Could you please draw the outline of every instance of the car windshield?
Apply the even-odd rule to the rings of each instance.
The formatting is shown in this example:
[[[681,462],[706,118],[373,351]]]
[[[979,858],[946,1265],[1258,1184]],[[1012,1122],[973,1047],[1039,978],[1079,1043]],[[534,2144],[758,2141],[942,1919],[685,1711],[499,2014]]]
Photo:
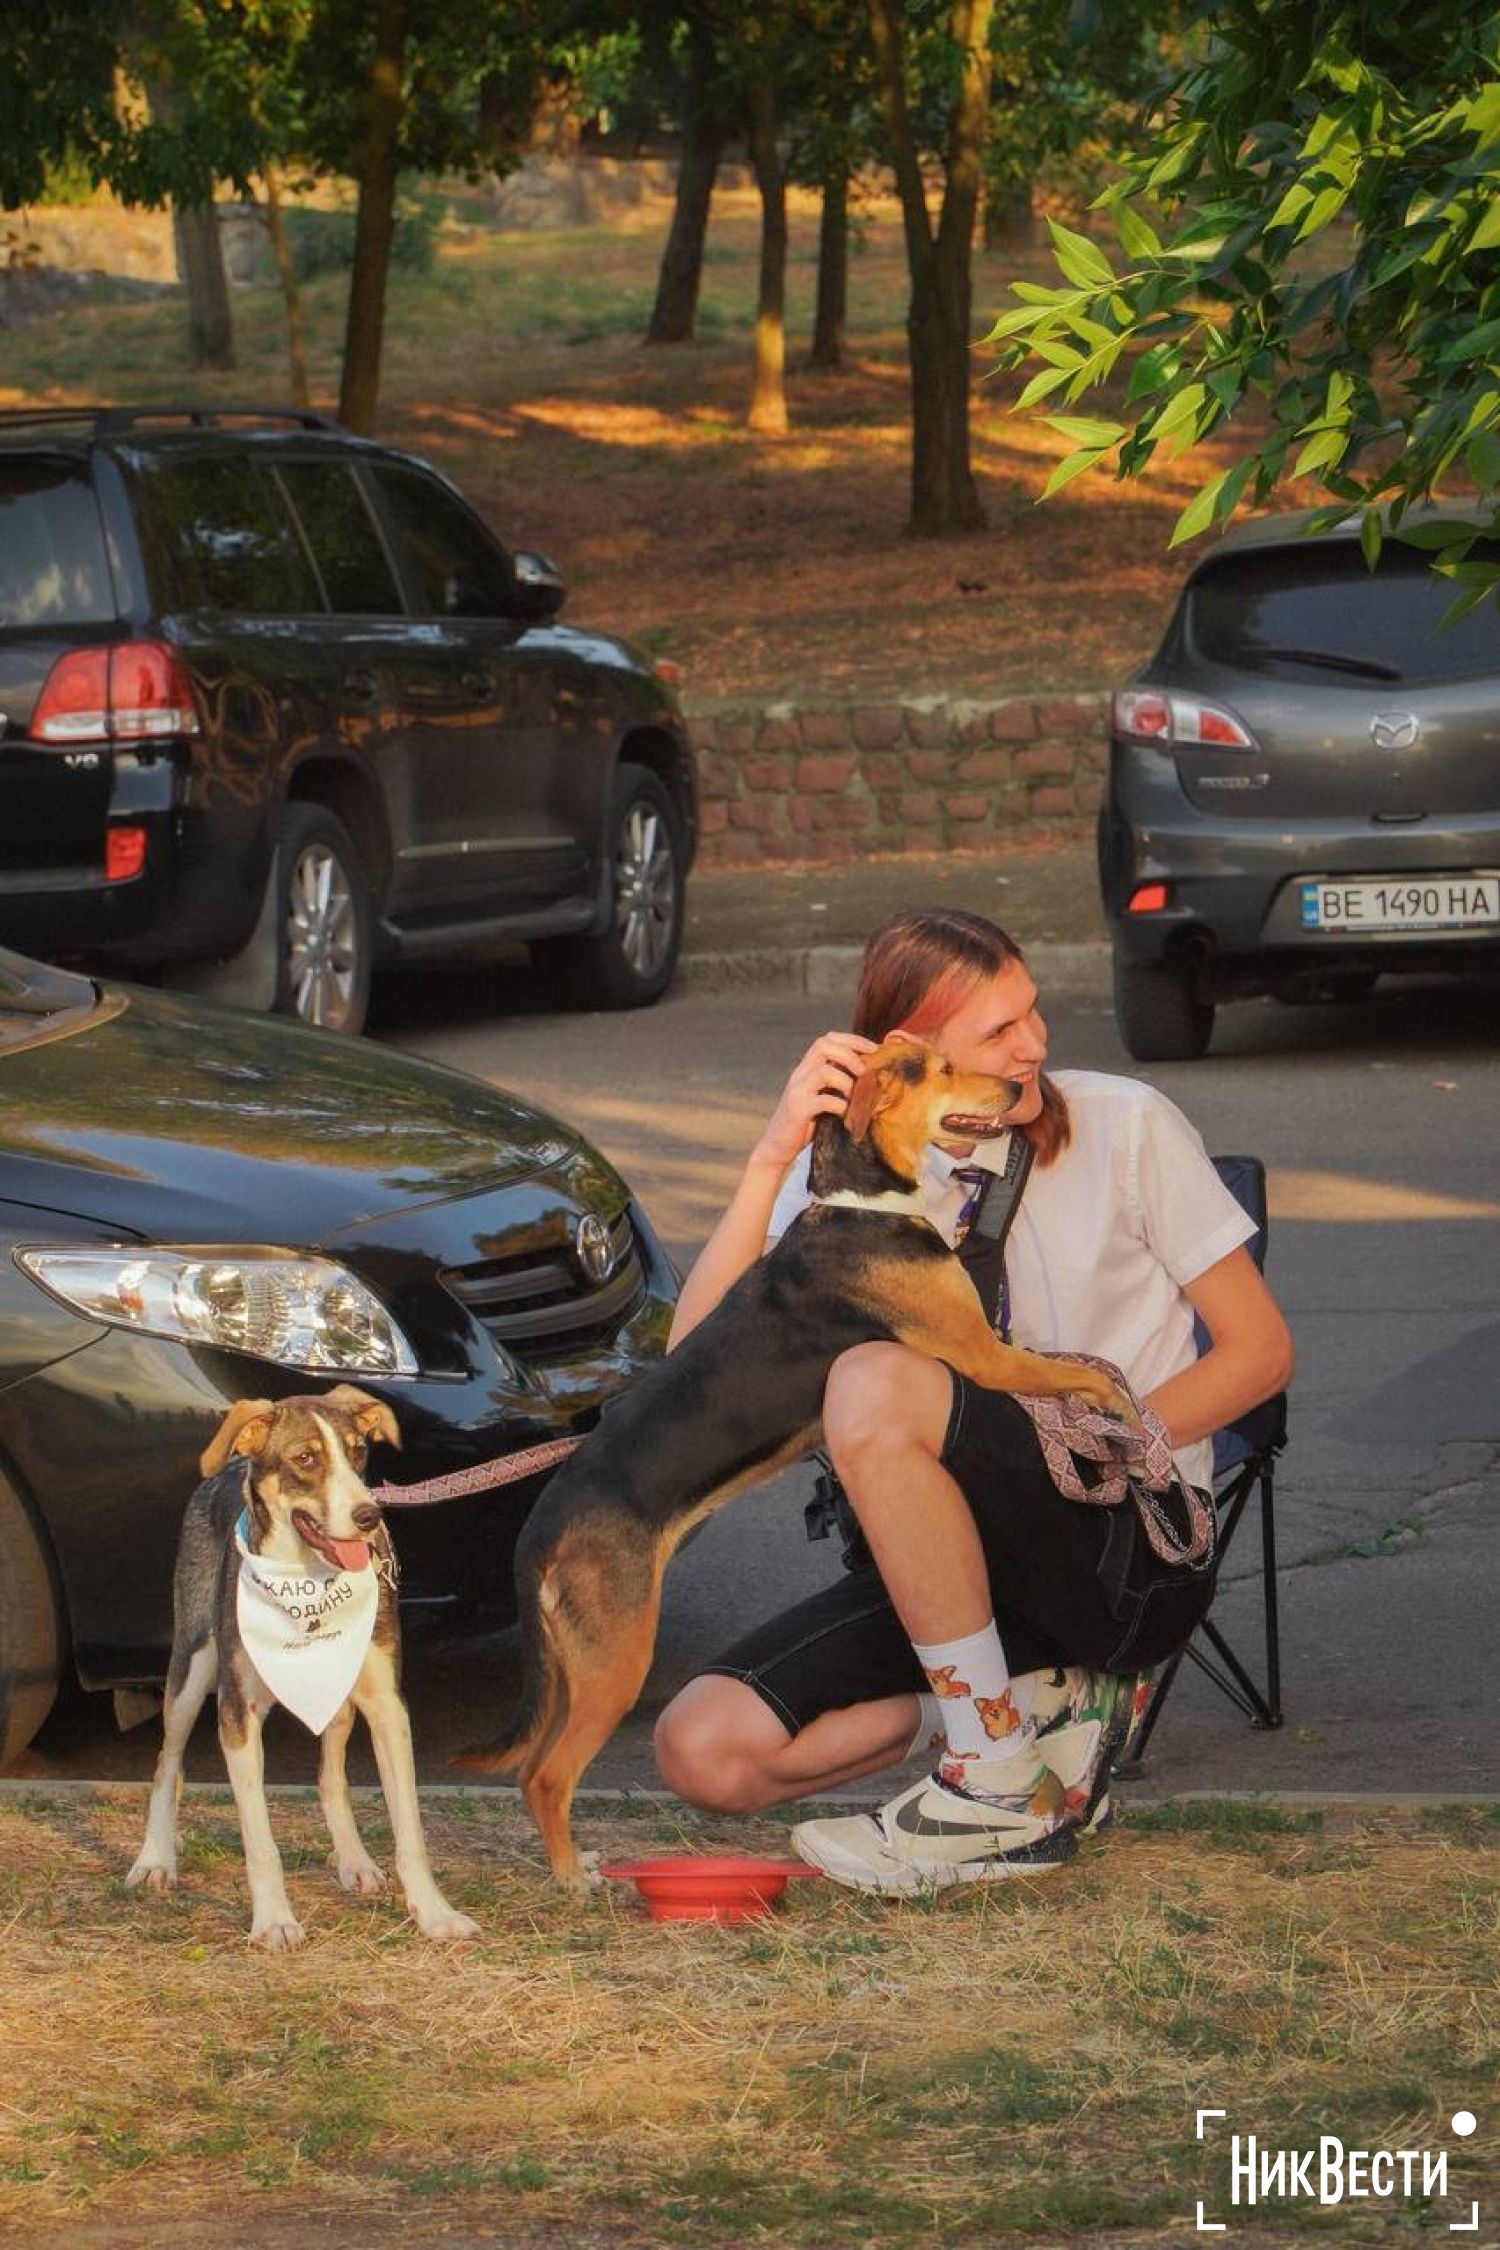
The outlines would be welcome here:
[[[96,987],[88,978],[47,965],[0,947],[0,1050],[33,1042],[39,1035],[77,1026],[94,1013],[100,1001]]]
[[[1314,672],[1325,678],[1418,685],[1500,671],[1500,613],[1489,599],[1450,628],[1439,622],[1459,589],[1433,571],[1425,552],[1388,543],[1373,574],[1355,544],[1343,540],[1248,551],[1209,563],[1185,592],[1185,622],[1190,648],[1198,658],[1242,670],[1291,678]],[[1473,551],[1487,560],[1500,559],[1500,546],[1483,545]]]

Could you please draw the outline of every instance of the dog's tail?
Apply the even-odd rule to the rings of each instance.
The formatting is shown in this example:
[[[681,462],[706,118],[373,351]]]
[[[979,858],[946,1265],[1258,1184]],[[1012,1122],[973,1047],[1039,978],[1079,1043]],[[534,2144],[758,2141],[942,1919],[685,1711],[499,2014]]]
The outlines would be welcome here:
[[[523,1671],[519,1698],[502,1732],[493,1741],[460,1752],[449,1762],[467,1771],[501,1774],[539,1759],[567,1721],[569,1702],[566,1672],[558,1654],[551,1626],[550,1590],[538,1560],[524,1554],[524,1544],[517,1557],[517,1585],[523,1653]]]

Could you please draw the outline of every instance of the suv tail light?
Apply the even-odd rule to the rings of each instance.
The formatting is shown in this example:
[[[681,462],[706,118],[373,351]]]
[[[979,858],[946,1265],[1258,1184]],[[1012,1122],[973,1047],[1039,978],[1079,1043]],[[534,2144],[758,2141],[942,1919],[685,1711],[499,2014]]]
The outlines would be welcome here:
[[[1124,738],[1170,744],[1250,749],[1259,747],[1246,727],[1227,707],[1156,690],[1118,690],[1112,698],[1111,731]]]
[[[70,651],[56,660],[42,690],[29,727],[34,740],[59,743],[142,740],[199,732],[187,666],[178,651],[163,642],[144,641]]]

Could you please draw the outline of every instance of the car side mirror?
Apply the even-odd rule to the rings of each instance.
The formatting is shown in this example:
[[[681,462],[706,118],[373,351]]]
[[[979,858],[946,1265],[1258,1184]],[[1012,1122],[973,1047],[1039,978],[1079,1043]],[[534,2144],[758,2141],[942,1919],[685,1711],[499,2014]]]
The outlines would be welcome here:
[[[561,572],[548,558],[531,551],[517,551],[513,557],[513,578],[516,613],[528,623],[546,622],[559,611],[566,596],[566,587]]]

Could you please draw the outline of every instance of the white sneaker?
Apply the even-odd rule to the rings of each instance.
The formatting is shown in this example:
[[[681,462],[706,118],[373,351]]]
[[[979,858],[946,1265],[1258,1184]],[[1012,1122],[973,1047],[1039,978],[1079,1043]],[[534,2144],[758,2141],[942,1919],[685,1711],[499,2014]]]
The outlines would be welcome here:
[[[1063,1820],[1061,1789],[1047,1769],[1018,1759],[1020,1788],[999,1798],[976,1797],[929,1776],[893,1799],[876,1814],[799,1823],[790,1834],[797,1855],[845,1886],[883,1894],[919,1894],[957,1885],[1047,1872],[1074,1856],[1077,1839]]]
[[[1111,1826],[1116,1816],[1111,1793],[1112,1772],[1126,1752],[1129,1736],[1149,1698],[1149,1675],[1143,1691],[1136,1676],[1120,1676],[1070,1667],[1039,1676],[1032,1694],[1032,1714],[1036,1728],[1038,1754],[1064,1786],[1068,1821],[1086,1836]]]

